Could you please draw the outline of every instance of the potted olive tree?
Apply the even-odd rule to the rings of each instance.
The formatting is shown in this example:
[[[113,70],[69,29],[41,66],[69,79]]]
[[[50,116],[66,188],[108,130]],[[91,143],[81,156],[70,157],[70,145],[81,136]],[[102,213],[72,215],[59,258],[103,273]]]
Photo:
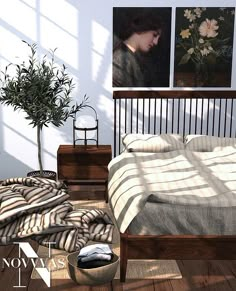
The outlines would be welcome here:
[[[69,117],[73,117],[76,112],[87,106],[88,97],[85,95],[81,103],[70,106],[71,99],[70,95],[74,86],[70,77],[66,71],[65,65],[60,66],[55,63],[54,56],[55,50],[50,51],[50,58],[46,55],[40,60],[36,58],[37,49],[37,45],[33,44],[31,45],[24,41],[22,41],[28,45],[31,51],[28,61],[20,64],[16,64],[16,71],[15,76],[11,77],[8,72],[9,64],[2,74],[0,92],[0,103],[13,106],[14,110],[23,110],[26,114],[26,119],[30,120],[29,124],[37,129],[37,139],[38,153],[39,173],[41,177],[45,176],[43,170],[41,150],[41,133],[44,126],[48,126],[50,123],[57,127],[61,126]]]

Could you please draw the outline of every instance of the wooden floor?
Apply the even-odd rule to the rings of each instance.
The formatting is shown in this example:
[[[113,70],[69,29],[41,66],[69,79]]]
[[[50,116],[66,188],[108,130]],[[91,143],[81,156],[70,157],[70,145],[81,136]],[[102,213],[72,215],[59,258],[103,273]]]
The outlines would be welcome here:
[[[9,268],[1,269],[0,278],[0,290],[3,291],[29,290],[27,291],[46,290],[57,290],[64,291],[68,290],[85,291],[104,291],[113,290],[118,291],[125,290],[129,291],[134,290],[145,290],[152,291],[156,290],[165,291],[174,290],[178,291],[197,290],[208,290],[221,291],[236,290],[236,261],[177,261],[179,267],[181,271],[183,278],[174,280],[128,280],[124,283],[120,283],[119,280],[113,280],[111,283],[103,285],[91,287],[87,286],[79,286],[70,280],[52,280],[50,289],[41,279],[30,279],[32,270],[32,266],[31,264],[25,269],[22,268],[22,280],[21,285],[28,286],[25,288],[14,288],[13,286],[18,284],[18,271],[13,268]],[[8,246],[0,246],[0,257],[2,263],[2,259],[7,257],[12,258],[18,257],[18,247],[13,245]],[[30,241],[31,246],[37,250],[37,242]]]
[[[24,288],[14,288],[13,286],[18,284],[18,273],[17,269],[11,268],[2,269],[2,258],[18,258],[18,247],[13,245],[0,247],[0,258],[1,262],[0,271],[0,291],[9,291],[26,290],[30,291],[43,290],[51,290],[64,291],[68,290],[85,291],[104,291],[113,290],[118,291],[125,290],[130,291],[134,290],[163,291],[175,290],[177,291],[208,290],[221,291],[236,290],[236,261],[181,261],[177,261],[179,267],[183,277],[182,279],[172,280],[128,280],[124,283],[120,283],[119,280],[113,280],[111,283],[103,285],[91,287],[87,286],[79,286],[70,280],[52,280],[50,289],[41,279],[31,279],[32,266],[31,264],[25,269],[22,268],[22,280],[21,285],[28,286]],[[36,242],[30,241],[31,246],[37,251],[38,246]],[[78,199],[77,195],[71,195],[71,199]]]

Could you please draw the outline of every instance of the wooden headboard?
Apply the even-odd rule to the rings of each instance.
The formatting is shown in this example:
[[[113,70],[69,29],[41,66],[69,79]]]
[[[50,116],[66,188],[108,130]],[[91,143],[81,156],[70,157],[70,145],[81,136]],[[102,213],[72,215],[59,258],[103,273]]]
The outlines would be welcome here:
[[[175,133],[182,134],[183,138],[187,134],[203,134],[215,136],[236,137],[236,125],[235,121],[236,115],[236,91],[184,91],[170,90],[166,91],[113,91],[114,107],[114,157],[122,151],[121,136],[124,133],[148,133],[152,134],[169,133]]]

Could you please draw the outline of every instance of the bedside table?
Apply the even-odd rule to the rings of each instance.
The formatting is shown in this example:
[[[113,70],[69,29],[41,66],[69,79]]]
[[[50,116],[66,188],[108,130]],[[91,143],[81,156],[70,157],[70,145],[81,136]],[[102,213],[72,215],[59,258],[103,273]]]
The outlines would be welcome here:
[[[108,171],[107,167],[112,158],[112,154],[111,145],[100,145],[97,147],[93,145],[76,145],[75,147],[72,145],[60,145],[57,152],[57,165],[58,179],[65,181],[67,185],[92,184],[101,184],[101,183],[105,185],[105,199],[107,203],[107,191]]]

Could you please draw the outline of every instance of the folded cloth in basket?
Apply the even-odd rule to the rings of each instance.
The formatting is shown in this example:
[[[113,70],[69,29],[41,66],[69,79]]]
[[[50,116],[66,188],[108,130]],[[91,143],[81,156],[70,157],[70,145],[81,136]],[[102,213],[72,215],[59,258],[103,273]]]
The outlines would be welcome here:
[[[77,265],[79,269],[80,268],[87,269],[96,268],[110,264],[111,261],[98,260],[95,260],[86,262],[79,261]]]
[[[99,261],[97,260],[106,261],[111,261],[111,260],[113,256],[112,250],[110,249],[109,245],[105,244],[95,244],[93,245],[87,246],[81,249],[81,250],[78,256],[78,266],[82,261],[82,263],[86,262]]]

